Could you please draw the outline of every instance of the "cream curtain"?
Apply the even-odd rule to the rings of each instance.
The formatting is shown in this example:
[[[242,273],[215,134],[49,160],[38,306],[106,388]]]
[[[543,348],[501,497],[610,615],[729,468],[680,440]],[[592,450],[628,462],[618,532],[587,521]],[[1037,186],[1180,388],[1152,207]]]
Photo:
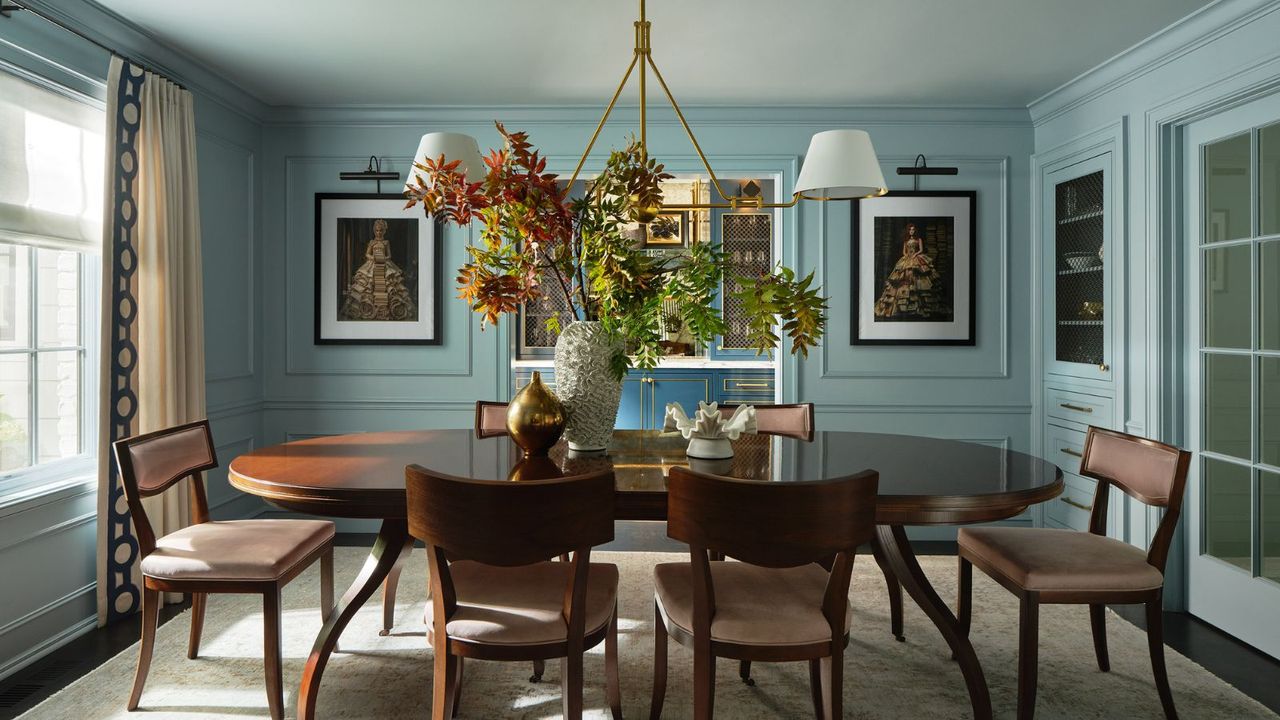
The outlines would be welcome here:
[[[111,336],[109,379],[103,386],[107,414],[117,413],[116,421],[102,424],[105,444],[128,435],[143,433],[203,418],[206,412],[201,247],[193,96],[165,78],[112,59],[112,77],[121,77],[119,123],[136,122],[132,138],[112,127],[117,146],[111,165],[119,171],[108,195],[114,209],[128,211],[112,213],[114,222],[125,225],[112,239],[126,243],[136,261],[136,271],[129,272],[128,265],[104,256],[104,341]],[[100,529],[99,621],[136,610],[121,599],[138,597],[126,587],[112,598],[102,576],[111,573],[113,560],[118,581],[140,589],[140,575],[135,551],[131,562],[119,563],[128,558],[129,538],[103,537]],[[144,502],[148,518],[158,538],[189,523],[188,488],[184,482]],[[127,383],[132,391],[133,422],[120,422],[120,383]],[[123,360],[119,353],[122,338],[132,343],[132,356]],[[112,472],[103,472],[103,482],[119,484]],[[121,304],[121,292],[131,294],[131,303]],[[165,601],[176,602],[182,597],[171,593]],[[116,522],[115,531],[133,532]],[[132,80],[136,95],[124,87]],[[110,534],[113,524],[99,522]],[[111,86],[108,95],[115,98],[117,86]]]

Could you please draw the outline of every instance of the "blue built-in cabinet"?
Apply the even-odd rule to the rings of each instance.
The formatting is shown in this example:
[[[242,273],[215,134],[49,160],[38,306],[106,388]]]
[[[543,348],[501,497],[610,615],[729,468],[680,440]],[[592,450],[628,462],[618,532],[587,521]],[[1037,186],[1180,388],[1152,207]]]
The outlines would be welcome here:
[[[729,403],[769,404],[775,401],[775,378],[773,369],[745,368],[686,369],[682,368],[660,368],[647,371],[631,370],[625,378],[615,427],[619,429],[661,429],[666,405],[671,402],[678,402],[688,411],[695,409],[699,401]],[[517,391],[528,383],[535,370],[541,372],[543,381],[553,388],[555,384],[554,370],[550,367],[541,368],[521,367],[515,370],[515,387]]]

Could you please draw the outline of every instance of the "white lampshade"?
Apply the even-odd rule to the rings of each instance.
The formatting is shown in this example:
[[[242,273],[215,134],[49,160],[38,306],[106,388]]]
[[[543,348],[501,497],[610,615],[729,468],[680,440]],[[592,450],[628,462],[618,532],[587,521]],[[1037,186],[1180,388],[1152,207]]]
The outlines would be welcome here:
[[[443,155],[447,162],[460,161],[458,169],[472,183],[479,182],[487,171],[482,159],[476,139],[466,134],[442,132],[435,132],[423,135],[413,158],[414,162],[422,162],[424,158],[437,159]],[[406,187],[416,187],[418,177],[424,174],[418,168],[412,167],[407,178]]]
[[[817,133],[812,138],[794,189],[794,194],[806,199],[847,199],[883,195],[888,191],[868,132],[851,129],[840,129]]]

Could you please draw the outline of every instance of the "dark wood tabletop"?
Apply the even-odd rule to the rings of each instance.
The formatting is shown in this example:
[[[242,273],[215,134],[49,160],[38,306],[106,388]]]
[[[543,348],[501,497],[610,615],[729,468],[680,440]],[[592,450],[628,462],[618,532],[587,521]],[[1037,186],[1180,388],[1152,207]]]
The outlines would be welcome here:
[[[666,478],[671,467],[681,465],[736,478],[775,482],[792,482],[839,477],[870,469],[880,472],[877,523],[900,525],[963,524],[1013,517],[1029,506],[1056,497],[1063,488],[1062,471],[1047,461],[1003,448],[951,440],[891,434],[819,431],[811,441],[752,434],[734,441],[735,457],[727,461],[702,461],[685,457],[686,441],[677,435],[648,431],[616,431],[609,454],[579,454],[568,450],[562,440],[547,457],[522,460],[519,449],[506,437],[478,438],[471,429],[365,433],[307,439],[259,449],[231,461],[229,478],[234,486],[284,508],[310,514],[365,518],[403,518],[405,514],[404,467],[413,462],[447,474],[477,479],[537,479],[611,468],[617,478],[616,517],[620,519],[662,520],[666,512]]]

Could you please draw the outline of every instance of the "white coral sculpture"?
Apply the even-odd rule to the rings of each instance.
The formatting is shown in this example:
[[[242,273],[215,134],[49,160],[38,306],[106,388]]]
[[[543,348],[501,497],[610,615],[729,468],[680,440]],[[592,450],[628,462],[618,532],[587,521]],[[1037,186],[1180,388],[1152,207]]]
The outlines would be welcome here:
[[[756,433],[755,407],[747,405],[739,405],[728,419],[722,415],[717,403],[700,402],[694,417],[690,418],[679,403],[673,402],[666,406],[664,430],[678,430],[684,438],[690,440],[688,454],[695,457],[716,458],[731,457],[733,453],[729,441],[738,439],[743,433]]]

